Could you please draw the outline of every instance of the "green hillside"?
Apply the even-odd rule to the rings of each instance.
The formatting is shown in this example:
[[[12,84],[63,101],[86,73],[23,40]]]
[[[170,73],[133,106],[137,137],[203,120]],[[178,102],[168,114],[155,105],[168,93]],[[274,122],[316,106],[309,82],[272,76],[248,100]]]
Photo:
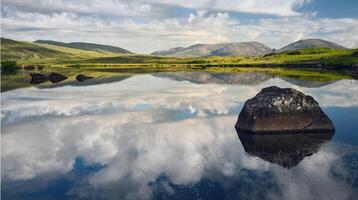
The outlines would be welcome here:
[[[44,44],[48,44],[56,46],[71,48],[76,49],[84,50],[88,51],[107,52],[115,53],[128,54],[132,54],[131,52],[122,48],[114,46],[108,45],[95,44],[91,43],[74,42],[70,43],[66,43],[48,40],[37,40],[33,43]]]
[[[70,56],[68,53],[63,52],[52,49],[50,49],[43,47],[27,42],[21,42],[13,40],[2,38],[1,39],[1,59],[4,60],[37,60],[53,58],[66,58]]]
[[[79,49],[65,47],[47,44],[24,42],[17,41],[4,38],[1,38],[1,60],[14,60],[21,64],[50,64],[72,62],[77,62],[84,59],[99,58],[112,57],[122,55],[118,53],[83,50]]]

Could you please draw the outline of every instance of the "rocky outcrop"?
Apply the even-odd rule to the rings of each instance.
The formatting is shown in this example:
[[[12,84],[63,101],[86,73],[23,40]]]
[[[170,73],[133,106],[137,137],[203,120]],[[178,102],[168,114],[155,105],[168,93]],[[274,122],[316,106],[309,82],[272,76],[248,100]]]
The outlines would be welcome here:
[[[306,157],[311,155],[317,152],[322,144],[329,141],[333,137],[334,133],[315,133],[313,134],[267,134],[263,135],[247,134],[239,134],[240,140],[244,148],[245,152],[249,153],[250,155],[258,157],[264,160],[281,166],[286,168],[290,168],[295,166]]]
[[[76,80],[80,82],[81,82],[85,81],[89,79],[92,79],[94,77],[83,75],[85,74],[80,74],[76,76]]]
[[[314,100],[313,97],[306,95],[294,89],[288,88],[283,89],[275,86],[272,86],[261,90],[255,97],[246,101],[239,115],[235,128],[240,133],[264,134],[268,133],[311,133],[334,132],[335,128],[330,120],[321,109],[317,101]]]

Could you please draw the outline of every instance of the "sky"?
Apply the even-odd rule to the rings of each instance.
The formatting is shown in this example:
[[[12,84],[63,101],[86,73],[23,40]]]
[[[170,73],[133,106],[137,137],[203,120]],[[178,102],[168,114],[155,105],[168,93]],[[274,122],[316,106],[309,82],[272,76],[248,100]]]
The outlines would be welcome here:
[[[211,0],[71,0],[1,0],[1,36],[22,41],[33,41],[39,39],[55,40],[65,42],[88,42],[112,45],[121,47],[136,53],[150,53],[154,51],[200,43],[215,43],[234,42],[257,41],[274,48],[280,48],[299,39],[312,38],[319,38],[331,41],[350,48],[358,48],[358,0],[352,0]]]

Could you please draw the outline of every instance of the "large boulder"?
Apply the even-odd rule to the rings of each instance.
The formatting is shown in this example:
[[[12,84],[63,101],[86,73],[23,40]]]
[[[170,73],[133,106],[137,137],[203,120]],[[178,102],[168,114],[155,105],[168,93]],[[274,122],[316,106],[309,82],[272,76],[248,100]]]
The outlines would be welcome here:
[[[238,133],[252,133],[256,134],[277,133],[321,133],[334,132],[335,130],[334,126],[330,120],[321,109],[317,101],[314,100],[313,97],[303,94],[303,93],[291,88],[281,88],[273,86],[261,90],[255,97],[246,101],[240,113],[235,127]]]

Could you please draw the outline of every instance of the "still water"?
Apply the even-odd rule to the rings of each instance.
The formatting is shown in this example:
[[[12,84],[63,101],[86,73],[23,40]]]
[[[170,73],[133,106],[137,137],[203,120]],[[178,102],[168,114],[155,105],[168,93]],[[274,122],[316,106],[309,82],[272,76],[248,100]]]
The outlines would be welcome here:
[[[41,89],[34,87],[8,91],[1,94],[1,121],[2,199],[355,199],[358,194],[358,80],[342,80],[334,82],[312,82],[252,73],[222,74],[198,73],[159,73],[157,74],[138,75],[106,83],[91,84],[79,86],[73,85]],[[238,115],[245,101],[254,96],[263,88],[272,85],[295,88],[314,97],[337,128],[334,135],[318,141],[308,140],[311,145],[307,148],[299,144],[301,137],[293,136],[289,138],[290,156],[269,152],[270,146],[262,147],[266,152],[255,152],[236,132],[234,126]],[[274,144],[278,138],[272,137],[267,144]],[[285,159],[285,164],[274,161]]]

